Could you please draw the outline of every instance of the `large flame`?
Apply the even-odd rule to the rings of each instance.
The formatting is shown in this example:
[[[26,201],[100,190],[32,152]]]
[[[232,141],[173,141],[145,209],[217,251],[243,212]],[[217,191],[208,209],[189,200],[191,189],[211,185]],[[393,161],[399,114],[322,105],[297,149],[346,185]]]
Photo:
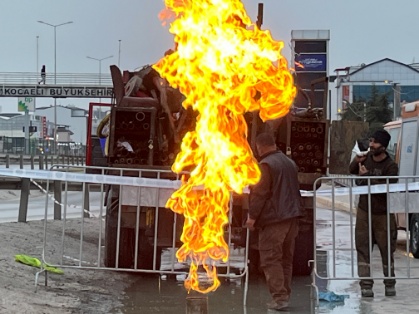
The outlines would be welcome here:
[[[247,126],[243,116],[245,112],[258,110],[263,121],[282,117],[288,113],[296,92],[292,77],[287,68],[287,62],[281,54],[283,42],[273,40],[269,31],[263,31],[251,22],[245,11],[243,4],[238,0],[165,0],[166,10],[162,11],[160,17],[171,22],[170,31],[174,36],[177,47],[176,52],[160,60],[155,67],[162,77],[166,78],[171,86],[178,87],[187,99],[182,103],[185,108],[191,107],[199,113],[196,123],[196,130],[186,134],[182,140],[181,149],[172,167],[173,171],[191,170],[189,177],[184,179],[181,188],[172,195],[166,205],[175,212],[184,215],[185,221],[181,240],[184,244],[177,252],[178,261],[185,261],[189,258],[191,262],[190,272],[185,284],[185,288],[205,293],[215,290],[220,283],[217,277],[215,261],[228,261],[229,249],[224,239],[223,227],[228,223],[230,192],[242,193],[245,186],[256,184],[260,177],[260,171],[247,141]],[[198,278],[199,266],[205,270],[209,284],[205,285]]]

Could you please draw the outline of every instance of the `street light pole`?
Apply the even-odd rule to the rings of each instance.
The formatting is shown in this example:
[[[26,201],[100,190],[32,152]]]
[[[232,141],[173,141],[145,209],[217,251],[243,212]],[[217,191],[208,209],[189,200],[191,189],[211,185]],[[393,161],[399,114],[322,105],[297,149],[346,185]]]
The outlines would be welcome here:
[[[346,109],[348,109],[356,116],[362,118],[362,122],[366,122],[366,112],[367,106],[366,102],[360,103],[361,102],[350,103],[348,100],[344,99],[341,102],[346,104]],[[363,109],[362,115],[359,113],[360,111],[358,107],[356,111],[351,106],[355,104],[358,104],[356,105],[362,104],[363,106],[362,111]]]
[[[29,129],[30,125],[31,125],[29,117],[26,117],[25,126],[25,137],[26,141],[25,146],[26,153],[32,154],[31,153],[30,136]],[[37,35],[36,38],[36,69],[35,73],[38,73],[39,59],[39,35]],[[34,108],[36,111],[36,97],[33,98],[34,104]],[[35,75],[36,79],[36,81],[38,81],[38,77],[39,76]],[[27,114],[25,110],[25,115]]]
[[[39,36],[36,36],[36,73],[38,73],[37,70],[38,72],[39,60]]]
[[[400,87],[399,83],[393,83],[393,121],[396,121],[397,117],[401,114],[399,113],[400,107]]]
[[[98,61],[99,65],[99,86],[101,86],[101,63],[102,61],[113,57],[113,55],[109,55],[111,56],[105,57],[100,59],[88,56],[86,56],[86,58],[91,59],[97,61]],[[99,98],[99,103],[101,102],[101,98]]]
[[[364,109],[363,114],[363,121],[366,122],[366,114],[367,116],[366,111],[367,113],[366,109],[367,105],[365,101],[363,104],[363,111]]]
[[[118,67],[120,67],[120,63],[121,51],[121,40],[119,40],[119,44],[118,57]]]
[[[44,24],[48,26],[50,26],[54,28],[54,85],[56,85],[57,63],[57,54],[56,35],[56,31],[57,27],[73,23],[73,21],[69,21],[64,23],[58,24],[52,24],[42,21],[38,21],[39,23]],[[54,153],[58,152],[57,151],[57,110],[56,99],[54,96]]]

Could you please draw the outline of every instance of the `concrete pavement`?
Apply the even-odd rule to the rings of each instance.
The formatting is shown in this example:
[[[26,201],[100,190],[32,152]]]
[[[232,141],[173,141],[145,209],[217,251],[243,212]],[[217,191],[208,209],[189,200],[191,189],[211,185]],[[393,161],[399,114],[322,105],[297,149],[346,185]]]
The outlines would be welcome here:
[[[416,313],[419,306],[419,301],[417,301],[417,288],[419,281],[419,260],[415,259],[409,254],[406,253],[406,245],[407,237],[405,231],[399,229],[398,236],[398,245],[395,254],[396,289],[397,293],[396,297],[386,297],[384,294],[384,286],[381,279],[375,280],[374,288],[375,298],[361,298],[356,272],[356,252],[354,252],[355,264],[355,274],[352,280],[320,280],[322,287],[339,294],[346,294],[350,297],[343,302],[334,304],[322,301],[315,313],[371,313],[375,314],[388,313]],[[340,212],[336,226],[343,223],[342,217],[356,215],[357,198],[353,198],[351,207],[349,194],[344,196],[328,197],[316,197],[316,202],[317,208],[334,209]],[[381,259],[378,248],[376,246],[372,254],[373,276],[378,277],[382,277],[382,272]],[[346,257],[336,258],[335,262],[343,267],[347,267],[349,272],[351,266],[347,255]],[[331,260],[326,263],[326,268],[328,272],[325,277],[334,277],[330,274]],[[341,241],[345,234],[341,234],[337,233],[335,241]],[[331,185],[323,184],[321,189],[330,189]],[[316,247],[320,247],[317,242]],[[321,217],[316,219],[325,219]],[[340,247],[335,249],[339,251]]]
[[[349,213],[351,212],[356,213],[356,208],[358,200],[358,196],[354,195],[352,198],[352,207],[351,209],[350,195],[345,195],[339,196],[335,195],[334,197],[330,196],[331,197],[316,196],[316,203],[318,207],[327,208],[329,209],[334,208],[337,210],[344,211]],[[324,182],[318,190],[325,190],[332,189],[332,185],[331,185],[326,182]]]

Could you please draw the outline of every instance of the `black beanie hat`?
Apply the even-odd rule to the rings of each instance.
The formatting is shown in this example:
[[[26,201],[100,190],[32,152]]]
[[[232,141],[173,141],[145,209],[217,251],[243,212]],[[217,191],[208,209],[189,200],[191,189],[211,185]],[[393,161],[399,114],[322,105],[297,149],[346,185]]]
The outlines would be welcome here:
[[[371,137],[373,138],[375,142],[380,143],[383,147],[387,148],[391,138],[390,134],[385,130],[377,130]]]

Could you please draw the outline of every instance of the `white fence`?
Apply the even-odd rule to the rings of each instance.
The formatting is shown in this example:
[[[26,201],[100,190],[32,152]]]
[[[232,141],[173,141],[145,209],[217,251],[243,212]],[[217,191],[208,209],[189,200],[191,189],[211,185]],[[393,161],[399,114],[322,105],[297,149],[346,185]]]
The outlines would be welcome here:
[[[45,194],[44,229],[42,255],[42,266],[35,278],[35,286],[38,286],[39,275],[43,273],[47,284],[46,265],[63,268],[90,269],[105,271],[117,271],[150,273],[170,275],[183,275],[186,279],[189,269],[189,262],[181,263],[177,262],[175,254],[180,242],[183,218],[164,207],[169,196],[180,186],[179,176],[170,171],[59,165],[54,165],[50,171],[11,169],[0,170],[0,175],[30,179],[35,185],[42,181],[39,187]],[[225,227],[225,239],[230,249],[230,257],[226,263],[216,261],[219,277],[231,279],[244,279],[244,291],[243,302],[246,303],[248,286],[247,255],[249,232],[243,228],[244,245],[238,246],[233,243],[232,237],[234,233],[231,223]],[[76,195],[68,189],[69,184],[79,183],[83,188]],[[232,200],[228,220],[233,221]],[[78,240],[76,245],[70,243],[69,238]],[[50,192],[50,186],[54,186],[54,193]]]

